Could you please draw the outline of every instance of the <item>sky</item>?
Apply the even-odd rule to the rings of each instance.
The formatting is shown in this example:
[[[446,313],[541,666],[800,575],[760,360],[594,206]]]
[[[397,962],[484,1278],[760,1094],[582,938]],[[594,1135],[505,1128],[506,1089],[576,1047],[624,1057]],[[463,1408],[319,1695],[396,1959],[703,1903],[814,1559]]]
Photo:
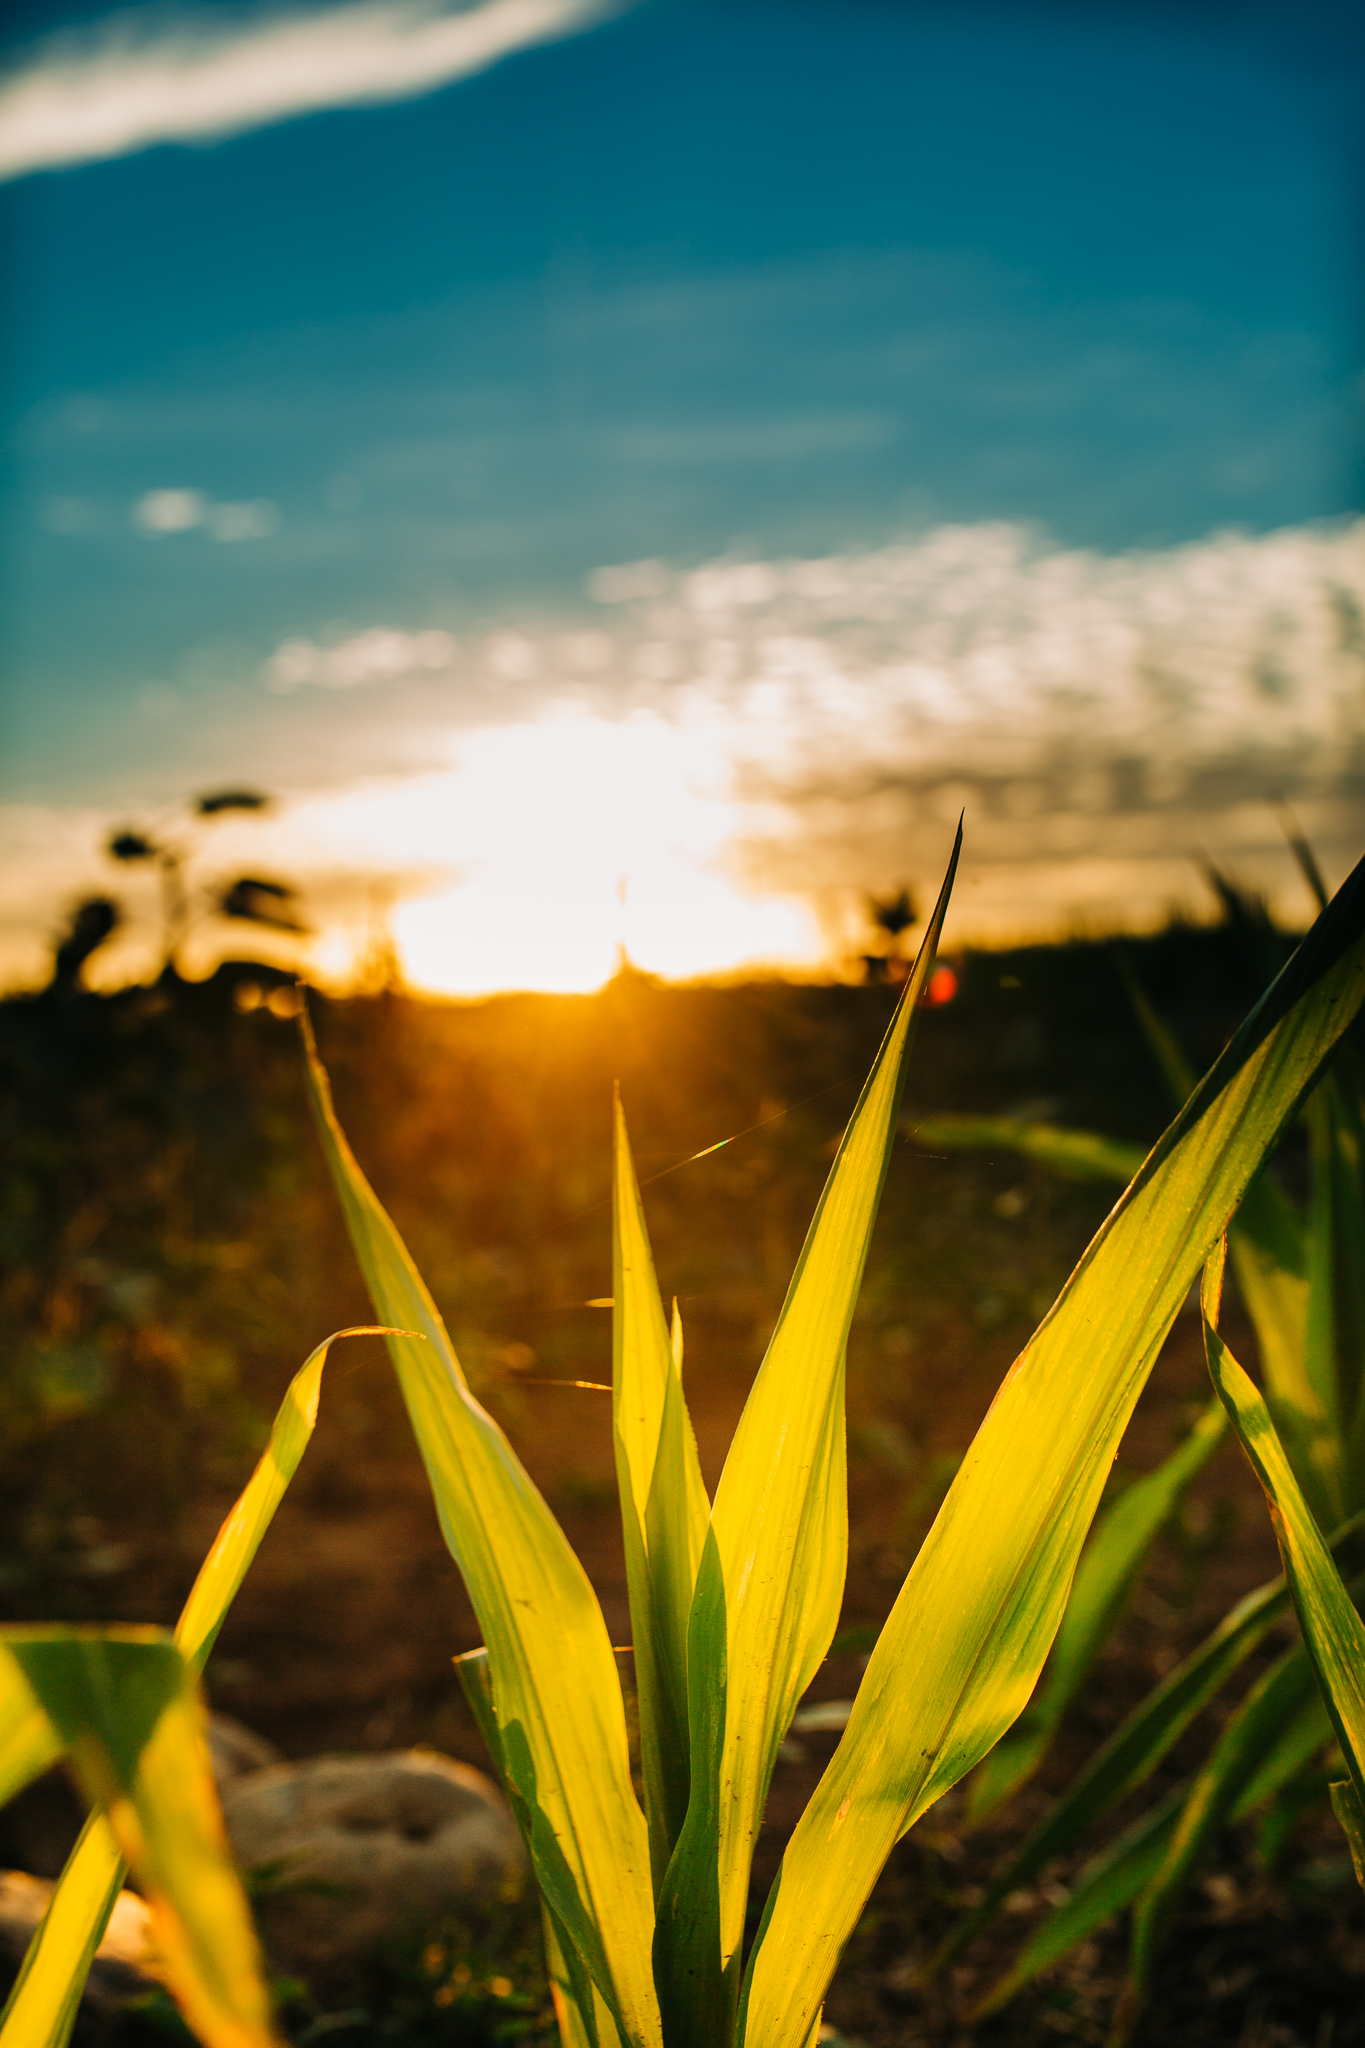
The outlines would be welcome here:
[[[969,837],[956,932],[982,940],[1157,922],[1175,903],[1209,909],[1196,856],[1214,856],[1303,916],[1275,807],[1292,802],[1335,879],[1358,854],[1365,769],[1365,542],[1361,498],[1365,26],[1346,5],[953,0],[501,0],[106,7],[19,0],[0,47],[0,253],[9,315],[0,351],[4,567],[0,755],[0,979],[40,981],[61,914],[81,893],[117,889],[131,911],[100,972],[153,972],[160,941],[150,876],[112,870],[100,847],[114,824],[178,833],[183,800],[227,780],[271,791],[275,811],[197,834],[195,877],[269,871],[304,884],[320,972],[342,978],[384,914],[418,985],[471,993],[518,979],[590,987],[625,944],[642,966],[678,975],[769,963],[821,972],[858,948],[864,889],[933,884],[964,803]],[[226,933],[204,919],[189,951],[202,967]]]

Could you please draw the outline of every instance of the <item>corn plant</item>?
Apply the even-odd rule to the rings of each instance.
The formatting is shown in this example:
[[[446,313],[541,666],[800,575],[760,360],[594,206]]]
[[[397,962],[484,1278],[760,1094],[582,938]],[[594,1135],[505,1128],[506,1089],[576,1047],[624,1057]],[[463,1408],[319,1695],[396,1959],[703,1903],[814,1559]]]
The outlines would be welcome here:
[[[1264,1405],[1302,1497],[1353,1574],[1365,1564],[1365,1407],[1360,1396],[1365,1330],[1365,1100],[1355,1045],[1343,1043],[1305,1103],[1311,1186],[1306,1210],[1296,1208],[1268,1168],[1251,1181],[1226,1236],[1229,1260],[1255,1332],[1265,1383]],[[1318,1759],[1333,1736],[1307,1644],[1300,1641],[1251,1687],[1194,1780],[1171,1791],[1093,1859],[976,2009],[979,2016],[994,2010],[1121,1908],[1135,1908],[1123,2025],[1135,2016],[1164,1932],[1183,1889],[1226,1822],[1258,1816],[1262,1858],[1273,1865],[1305,1807],[1328,1797],[1328,1778]],[[1097,1524],[1043,1680],[1024,1714],[972,1778],[968,1791],[968,1823],[978,1823],[1003,1807],[1037,1770],[1131,1593],[1153,1542],[1224,1435],[1229,1411],[1222,1385],[1216,1398],[1165,1463],[1131,1487]],[[1294,1604],[1292,1584],[1280,1579],[1250,1593],[1117,1729],[999,1872],[980,1903],[958,1921],[925,1969],[936,1976],[1053,1858],[1072,1850],[1125,1798],[1145,1784],[1196,1715],[1234,1677]],[[936,1148],[1009,1150],[1071,1177],[1123,1183],[1139,1164],[1139,1151],[1098,1134],[1012,1119],[942,1116],[921,1123],[916,1136]],[[1125,969],[1140,1024],[1177,1100],[1190,1096],[1195,1079],[1180,1047]],[[1326,900],[1310,856],[1299,848],[1309,876]]]
[[[471,1393],[435,1305],[344,1139],[310,1038],[309,1073],[322,1141],[426,1465],[443,1533],[464,1578],[485,1642],[458,1667],[524,1839],[542,1899],[551,1977],[563,2048],[808,2048],[842,1950],[898,1837],[988,1753],[1025,1707],[1063,1615],[1080,1551],[1129,1416],[1182,1302],[1277,1138],[1365,998],[1365,866],[1358,870],[1146,1159],[1003,1383],[879,1636],[841,1742],[790,1841],[748,1955],[743,1942],[753,1848],[780,1742],[837,1629],[847,1557],[844,1350],[896,1125],[906,1057],[948,902],[957,847],[922,947],[840,1147],[712,1500],[707,1501],[683,1393],[681,1327],[665,1318],[621,1107],[614,1126],[613,1426],[627,1565],[643,1799],[633,1785],[621,1664],[586,1574],[504,1434]],[[121,1736],[121,1777],[87,1775],[112,1824],[158,1737]],[[229,2016],[183,2001],[206,2042],[259,2041],[257,2015]]]
[[[265,2048],[274,2038],[257,1946],[246,1902],[229,1857],[208,1754],[198,1680],[220,1628],[312,1435],[327,1352],[340,1336],[386,1334],[368,1326],[341,1332],[317,1346],[290,1383],[263,1455],[205,1557],[173,1634],[150,1627],[8,1627],[0,1630],[0,1806],[60,1758],[65,1758],[93,1810],[57,1885],[0,2018],[0,2048],[66,2048],[90,1967],[130,1867],[151,1910],[160,1970],[188,2020],[204,2041],[239,2048]]]
[[[1263,1489],[1285,1568],[1285,1578],[1346,1775],[1328,1783],[1332,1806],[1348,1841],[1357,1880],[1365,1889],[1365,1627],[1307,1502],[1263,1396],[1217,1333],[1225,1249],[1221,1245],[1205,1269],[1201,1307],[1207,1364],[1219,1398],[1230,1417],[1247,1458]]]

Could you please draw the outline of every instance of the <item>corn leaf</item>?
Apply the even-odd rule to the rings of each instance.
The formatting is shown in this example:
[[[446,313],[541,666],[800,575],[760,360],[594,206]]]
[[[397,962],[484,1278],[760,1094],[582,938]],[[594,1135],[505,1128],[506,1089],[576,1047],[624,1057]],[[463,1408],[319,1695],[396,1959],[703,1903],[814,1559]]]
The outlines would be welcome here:
[[[692,1787],[686,1821],[660,1897],[656,1968],[669,2025],[685,2048],[729,2043],[753,1845],[776,1756],[795,1709],[837,1630],[848,1551],[843,1379],[847,1337],[891,1149],[916,1009],[930,973],[960,853],[960,825],[947,873],[916,962],[834,1162],[765,1359],[751,1389],[720,1480],[698,1574],[687,1644]],[[813,2022],[818,1999],[804,2018],[803,2037]]]
[[[571,1945],[566,1943],[555,1913],[542,1895],[542,1916],[547,1968],[562,2048],[618,2048],[621,2038],[611,2013]],[[486,1647],[456,1656],[454,1667],[483,1738],[496,1772],[515,1809],[518,1795],[508,1777],[502,1740],[496,1716],[491,1672]]]
[[[687,1695],[687,1625],[710,1510],[681,1383],[682,1332],[675,1308],[673,1333],[666,1325],[619,1095],[615,1105],[613,1344],[613,1431],[621,1508],[640,1723],[641,1757],[654,1886],[657,1894],[686,1814],[689,1790]]]
[[[791,2048],[803,2038],[869,1891],[897,1836],[984,1755],[1025,1706],[1063,1612],[1082,1543],[1131,1410],[1193,1280],[1280,1132],[1365,997],[1365,863],[1361,864],[1178,1115],[1096,1237],[1052,1310],[1005,1379],[913,1567],[871,1657],[847,1730],[788,1846],[751,1963],[746,1991],[745,2037],[768,2048]]]
[[[972,2011],[973,2022],[1000,2008],[1040,1972],[1149,1888],[1165,1865],[1193,1788],[1187,1783],[1175,1788],[1081,1870],[1068,1898],[1038,1925],[1009,1971]],[[1295,1688],[1299,1705],[1278,1703],[1272,1726],[1262,1719],[1243,1750],[1238,1776],[1230,1780],[1215,1819],[1245,1817],[1297,1776],[1332,1736],[1315,1688],[1303,1693],[1300,1670]],[[1268,1742],[1268,1752],[1255,1760],[1254,1742]],[[1201,1836],[1188,1860],[1190,1865],[1205,1842]],[[1248,1754],[1255,1764],[1249,1778],[1245,1774]],[[1292,1652],[1303,1663],[1302,1649]]]
[[[195,2032],[208,2048],[270,2048],[275,2041],[250,1913],[232,1864],[217,1799],[193,1674],[170,1635],[151,1628],[8,1627],[0,1635],[5,1652],[19,1665],[70,1758],[85,1795],[102,1809],[122,1857],[135,1872],[148,1903],[160,1969]]]
[[[987,1153],[999,1150],[1025,1157],[1068,1178],[1126,1186],[1140,1167],[1145,1155],[1143,1148],[1093,1132],[1015,1118],[941,1113],[904,1126],[906,1133],[920,1149]]]
[[[1210,1372],[1265,1495],[1284,1563],[1286,1580],[1312,1664],[1357,1797],[1365,1800],[1365,1627],[1298,1486],[1261,1394],[1219,1337],[1215,1325],[1219,1260],[1212,1259],[1205,1289],[1205,1343]]]
[[[1331,1474],[1337,1485],[1331,1505],[1346,1501],[1354,1506],[1362,1488],[1360,1392],[1361,1352],[1365,1345],[1365,1141],[1352,1046],[1345,1046],[1308,1107],[1313,1174],[1308,1229],[1307,1374],[1331,1422],[1337,1461]],[[1272,1418],[1283,1427],[1272,1403]],[[1310,1490],[1309,1506],[1319,1507]]]
[[[1068,1852],[1124,1798],[1145,1783],[1193,1719],[1290,1610],[1289,1592],[1281,1577],[1250,1592],[1186,1658],[1136,1707],[1073,1779],[1055,1806],[1000,1872],[977,1907],[960,1917],[923,1969],[926,1982],[933,1978],[995,1917],[1006,1898],[1029,1883],[1053,1859]],[[1334,1554],[1357,1553],[1364,1519],[1358,1516],[1333,1538]]]
[[[984,1760],[972,1779],[969,1817],[974,1824],[1004,1803],[1037,1770],[1069,1707],[1127,1603],[1154,1540],[1180,1500],[1186,1486],[1204,1466],[1226,1433],[1226,1414],[1216,1397],[1171,1456],[1157,1469],[1135,1482],[1099,1523],[1077,1571],[1074,1587],[1038,1692],[1021,1717]]]
[[[1336,1295],[1336,1213],[1335,1132],[1328,1082],[1324,1080],[1307,1105],[1312,1179],[1307,1231],[1307,1292],[1304,1357],[1305,1375],[1325,1423],[1321,1435],[1316,1489],[1309,1480],[1309,1494],[1317,1494],[1314,1505],[1328,1527],[1342,1516],[1346,1481],[1342,1459],[1343,1420],[1338,1379]]]
[[[1344,1456],[1347,1505],[1355,1508],[1365,1496],[1365,1472],[1362,1468],[1362,1452],[1365,1448],[1365,1402],[1361,1401],[1365,1362],[1365,1076],[1356,1046],[1347,1040],[1325,1080],[1333,1126],[1334,1213],[1336,1228],[1334,1267],[1336,1282],[1338,1396],[1347,1442]]]
[[[7,1803],[55,1762],[61,1754],[56,1734],[18,1666],[11,1659],[0,1660],[0,1807]]]
[[[1229,1246],[1238,1283],[1254,1326],[1273,1411],[1298,1469],[1316,1489],[1324,1513],[1332,1520],[1330,1497],[1313,1475],[1330,1471],[1338,1454],[1327,1412],[1304,1369],[1308,1292],[1304,1223],[1268,1169],[1253,1180],[1229,1229]],[[977,1152],[1010,1151],[1071,1179],[1126,1185],[1143,1163],[1141,1148],[1091,1132],[1010,1118],[942,1114],[908,1127],[908,1134],[921,1149]],[[1161,1034],[1162,1063],[1177,1062],[1182,1081],[1190,1075],[1183,1054],[1138,990],[1144,1017]],[[1359,1267],[1365,1273],[1365,1224],[1361,1222]],[[1365,1421],[1359,1467],[1365,1472]],[[1188,1086],[1175,1090],[1179,1101],[1189,1092]]]
[[[971,2010],[968,2023],[976,2024],[1008,2003],[1021,1989],[1125,1907],[1144,1889],[1166,1856],[1188,1788],[1179,1784],[1081,1870],[1068,1898],[1052,1910],[1033,1932],[1010,1969]]]
[[[48,1910],[35,1934],[0,2019],[0,2048],[66,2048],[90,1968],[121,1888],[126,1867],[103,1815],[94,1812],[87,1823],[53,1893]],[[195,1675],[200,1673],[236,1593],[308,1443],[316,1420],[322,1373],[331,1344],[351,1336],[391,1334],[381,1327],[365,1326],[340,1331],[318,1345],[292,1379],[251,1479],[225,1520],[197,1576],[176,1628],[175,1639]],[[59,1753],[55,1732],[36,1702],[32,1702],[54,1756]],[[0,1669],[0,1681],[19,1670],[13,1663]]]
[[[1365,1890],[1365,1810],[1352,1782],[1348,1779],[1331,1782],[1328,1789],[1334,1815],[1346,1836],[1357,1881]]]
[[[1182,1107],[1196,1087],[1198,1076],[1179,1041],[1157,1012],[1141,983],[1125,950],[1115,946],[1112,956],[1147,1045],[1162,1074],[1175,1107]]]
[[[90,1813],[27,1952],[0,2019],[0,2048],[64,2048],[74,2027],[89,1972],[121,1890],[127,1866],[102,1811]]]
[[[607,1627],[587,1575],[504,1434],[472,1395],[436,1307],[395,1229],[360,1170],[340,1128],[305,1019],[309,1078],[320,1134],[359,1262],[380,1318],[424,1337],[389,1336],[389,1350],[432,1488],[441,1527],[483,1629],[507,1786],[542,1891],[566,1946],[598,1987],[632,2048],[648,2048],[661,2037],[658,2005],[649,1967],[653,1906],[647,1826],[630,1780],[624,1707]],[[599,1931],[612,1930],[609,1956]]]
[[[1165,1855],[1139,1901],[1134,1917],[1128,1976],[1116,2018],[1116,2035],[1123,2038],[1141,2007],[1154,1960],[1179,1899],[1212,1840],[1233,1813],[1246,1786],[1301,1719],[1314,1694],[1313,1668],[1296,1643],[1257,1681],[1228,1724],[1190,1790]],[[1302,1756],[1296,1744],[1285,1760],[1285,1776],[1301,1766]]]

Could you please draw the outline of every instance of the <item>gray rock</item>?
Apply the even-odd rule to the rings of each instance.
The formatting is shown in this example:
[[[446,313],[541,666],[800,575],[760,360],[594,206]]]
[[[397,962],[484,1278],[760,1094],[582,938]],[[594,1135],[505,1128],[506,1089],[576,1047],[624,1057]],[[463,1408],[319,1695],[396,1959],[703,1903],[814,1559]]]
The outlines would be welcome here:
[[[494,1784],[478,1771],[431,1751],[407,1751],[368,1756],[325,1756],[261,1770],[230,1780],[223,1788],[223,1809],[235,1857],[244,1870],[263,1872],[268,1879],[256,1900],[261,1939],[276,1970],[306,1980],[317,1991],[348,1983],[365,1954],[418,1933],[443,1919],[521,1889],[527,1862],[516,1828]]]
[[[102,2039],[125,2002],[152,1989],[156,1981],[149,1910],[141,1898],[126,1890],[119,1893],[111,1919],[92,1966],[76,2032],[75,2040],[93,2043]],[[45,1913],[53,1890],[52,1882],[18,1871],[0,1871],[0,1983],[7,1989],[14,1980],[33,1935]]]

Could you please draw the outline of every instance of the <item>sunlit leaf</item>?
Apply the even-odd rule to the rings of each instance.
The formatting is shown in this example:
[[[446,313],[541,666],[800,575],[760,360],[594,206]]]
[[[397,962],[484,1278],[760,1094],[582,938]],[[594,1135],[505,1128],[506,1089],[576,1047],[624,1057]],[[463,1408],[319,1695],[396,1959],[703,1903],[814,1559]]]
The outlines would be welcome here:
[[[1029,1937],[1009,1971],[970,2011],[973,2025],[1010,2002],[1024,1986],[1122,1910],[1142,1891],[1165,1858],[1188,1789],[1182,1784],[1171,1791],[1079,1872],[1066,1900],[1051,1911]]]
[[[1212,1833],[1223,1819],[1239,1820],[1256,1809],[1303,1770],[1305,1764],[1322,1749],[1331,1732],[1315,1690],[1303,1688],[1303,1652],[1296,1648],[1299,1667],[1267,1713],[1258,1698],[1250,1695],[1229,1726],[1244,1718],[1249,1740],[1236,1735],[1229,1747],[1235,1758],[1235,1769],[1220,1768],[1216,1799],[1210,1800],[1202,1783],[1178,1785],[1079,1872],[1068,1897],[1036,1927],[1009,1971],[972,2012],[974,2021],[1000,2008],[1033,1978],[1146,1890],[1166,1865],[1188,1803],[1193,1800],[1207,1825],[1192,1839],[1180,1877],[1186,1879]],[[1256,1743],[1265,1745],[1256,1757]]]
[[[930,974],[961,846],[960,826],[948,871],[913,970],[832,1167],[763,1364],[752,1388],[722,1472],[698,1575],[688,1638],[691,1798],[686,1820],[660,1899],[656,1967],[672,2043],[694,2048],[729,2038],[753,1847],[777,1751],[801,1697],[836,1633],[848,1548],[844,1412],[845,1347],[892,1144],[916,1009]],[[717,1968],[730,1973],[718,1992]]]
[[[1356,871],[1187,1103],[1104,1224],[1048,1317],[1005,1379],[873,1651],[847,1730],[789,1844],[750,1967],[744,2033],[763,2048],[793,2048],[804,2036],[869,1891],[897,1835],[983,1756],[1024,1707],[1061,1618],[1080,1550],[1122,1431],[1190,1286],[1254,1175],[1365,996],[1365,870]]]
[[[57,1884],[44,1919],[36,1931],[0,2019],[0,2048],[66,2048],[88,1973],[121,1888],[126,1867],[102,1814],[94,1813],[88,1821]],[[376,1325],[338,1331],[315,1349],[292,1379],[274,1422],[268,1443],[248,1483],[225,1520],[197,1576],[177,1625],[175,1640],[194,1673],[201,1672],[217,1633],[310,1439],[316,1419],[322,1372],[331,1345],[350,1336],[391,1334]],[[53,1755],[58,1753],[56,1733],[34,1702]]]
[[[443,1535],[460,1570],[485,1638],[506,1783],[544,1897],[564,1941],[610,2005],[632,2048],[645,2048],[660,2038],[659,2011],[650,1969],[653,1904],[647,1828],[630,1780],[624,1708],[609,1635],[587,1575],[501,1429],[470,1392],[439,1313],[392,1223],[367,1183],[341,1131],[305,1017],[303,1021],[312,1095],[322,1141],[362,1271],[380,1318],[422,1337],[389,1336],[389,1350],[429,1478]]]
[[[1213,1259],[1206,1279],[1204,1329],[1209,1371],[1230,1415],[1244,1451],[1265,1493],[1290,1592],[1307,1649],[1358,1800],[1365,1801],[1365,1628],[1297,1482],[1262,1397],[1215,1329],[1221,1261]]]
[[[169,1634],[147,1628],[8,1627],[0,1635],[5,1651],[19,1665],[69,1756],[87,1798],[102,1809],[122,1857],[135,1873],[148,1904],[159,1968],[205,2048],[269,2048],[274,2040],[254,1929],[229,1853],[205,1739],[204,1716],[189,1667]]]
[[[1077,1571],[1074,1587],[1038,1692],[1021,1717],[992,1750],[972,1779],[969,1818],[975,1823],[1004,1803],[1035,1771],[1053,1740],[1068,1705],[1075,1697],[1128,1600],[1154,1540],[1178,1504],[1189,1481],[1202,1469],[1226,1433],[1226,1415],[1216,1397],[1172,1455],[1157,1469],[1135,1482],[1100,1520]]]
[[[10,1659],[0,1658],[0,1806],[5,1805],[60,1757],[60,1745],[52,1726],[18,1665]]]
[[[1181,1896],[1216,1834],[1230,1818],[1246,1785],[1314,1697],[1312,1666],[1296,1643],[1256,1683],[1229,1722],[1191,1788],[1160,1865],[1154,1873],[1134,1912],[1129,1971],[1116,2022],[1116,2034],[1122,2037],[1142,2003],[1153,1960]],[[1292,1767],[1297,1768],[1301,1758],[1295,1755]]]
[[[1091,1132],[1009,1117],[974,1116],[944,1113],[920,1119],[905,1128],[916,1145],[927,1151],[1008,1152],[1030,1159],[1069,1178],[1126,1186],[1143,1163],[1144,1148]]]
[[[621,1507],[639,1711],[643,1779],[655,1889],[660,1886],[687,1811],[689,1787],[687,1695],[687,1627],[697,1571],[710,1512],[681,1383],[682,1333],[676,1310],[672,1334],[666,1324],[619,1097],[615,1106],[613,1385],[613,1429]]]
[[[1365,1890],[1365,1809],[1350,1779],[1331,1782],[1328,1788],[1333,1812],[1347,1839],[1358,1884]]]

